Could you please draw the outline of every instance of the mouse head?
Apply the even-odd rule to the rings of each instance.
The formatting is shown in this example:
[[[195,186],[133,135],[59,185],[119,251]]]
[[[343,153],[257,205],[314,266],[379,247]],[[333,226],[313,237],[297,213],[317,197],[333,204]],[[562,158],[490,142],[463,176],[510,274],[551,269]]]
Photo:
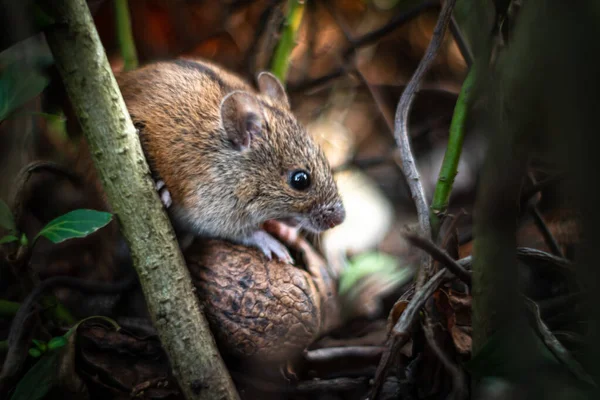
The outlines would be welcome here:
[[[328,162],[323,152],[292,114],[288,98],[280,81],[272,74],[265,72],[258,75],[258,94],[241,91],[235,91],[225,96],[220,106],[221,124],[236,160],[240,165],[236,196],[252,215],[256,215],[258,224],[271,219],[282,220],[316,233],[341,224],[346,215]]]

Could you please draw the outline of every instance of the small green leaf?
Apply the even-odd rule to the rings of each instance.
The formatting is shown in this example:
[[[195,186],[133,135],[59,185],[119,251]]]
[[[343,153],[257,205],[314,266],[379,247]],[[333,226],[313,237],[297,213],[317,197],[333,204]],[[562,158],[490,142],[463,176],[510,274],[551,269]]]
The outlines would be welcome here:
[[[41,356],[42,354],[42,353],[39,349],[35,348],[31,348],[30,350],[29,348],[29,355],[34,358],[37,358]]]
[[[41,93],[48,84],[49,80],[46,76],[41,73],[39,68],[34,66],[23,66],[22,63],[14,62],[7,66],[1,71],[0,78],[0,121],[5,119],[11,113],[29,100]]]
[[[9,317],[14,317],[20,307],[20,303],[18,303],[6,300],[0,299],[0,319],[4,317],[4,318]]]
[[[57,382],[57,373],[59,365],[59,351],[53,351],[45,353],[18,383],[13,394],[10,399],[13,400],[41,400]]]
[[[82,209],[78,209],[63,215],[49,222],[34,238],[34,243],[40,235],[45,237],[54,243],[58,243],[70,239],[84,237],[107,225],[111,220],[112,214],[106,212],[102,212],[94,210]]]
[[[387,283],[395,282],[400,283],[411,278],[412,272],[408,269],[404,268],[400,268],[400,261],[395,257],[379,252],[367,252],[356,256],[351,261],[340,277],[338,291],[341,296],[348,292],[359,283],[363,281],[366,277],[376,275],[381,276]]]
[[[32,341],[40,351],[44,352],[48,349],[47,348],[46,342],[34,339]]]
[[[4,228],[8,230],[12,231],[16,229],[14,218],[12,212],[9,207],[4,201],[0,200],[0,227]]]
[[[121,329],[117,322],[110,318],[103,316],[91,316],[86,318],[85,318],[76,323],[68,332],[63,335],[64,338],[67,339],[76,332],[80,325],[85,322],[94,319],[98,319],[103,320],[107,322],[113,326],[116,331],[118,331]]]
[[[59,348],[65,346],[67,343],[67,339],[63,336],[59,336],[51,339],[48,343],[48,349],[52,349],[51,350]]]
[[[19,239],[18,237],[11,235],[7,235],[1,238],[0,239],[0,244],[10,243],[11,242],[18,241]]]
[[[26,247],[28,245],[28,241],[27,236],[23,233],[20,238],[20,242],[21,246]]]

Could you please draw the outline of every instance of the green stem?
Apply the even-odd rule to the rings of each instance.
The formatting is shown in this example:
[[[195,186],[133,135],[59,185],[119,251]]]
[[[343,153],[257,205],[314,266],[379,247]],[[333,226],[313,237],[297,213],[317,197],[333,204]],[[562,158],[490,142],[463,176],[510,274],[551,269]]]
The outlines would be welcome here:
[[[131,28],[131,24],[128,4],[128,0],[114,0],[116,21],[117,35],[121,52],[124,62],[124,70],[126,71],[134,69],[138,66],[138,61],[137,54]]]
[[[462,150],[467,113],[470,103],[470,95],[476,73],[473,66],[469,72],[464,82],[458,97],[450,127],[447,147],[442,164],[430,209],[430,217],[433,237],[436,237],[441,223],[441,218],[447,210],[452,189],[453,184],[458,171],[458,166]]]
[[[3,354],[7,352],[9,347],[8,344],[8,340],[4,340],[0,341],[0,354]]]
[[[20,304],[18,303],[6,300],[1,300],[0,298],[0,317],[10,317],[14,316],[17,312],[20,306]]]
[[[285,83],[289,66],[290,55],[296,44],[296,36],[304,14],[305,2],[300,0],[289,0],[288,5],[288,12],[284,26],[282,30],[281,37],[274,54],[271,65],[271,72],[276,76],[284,83]]]

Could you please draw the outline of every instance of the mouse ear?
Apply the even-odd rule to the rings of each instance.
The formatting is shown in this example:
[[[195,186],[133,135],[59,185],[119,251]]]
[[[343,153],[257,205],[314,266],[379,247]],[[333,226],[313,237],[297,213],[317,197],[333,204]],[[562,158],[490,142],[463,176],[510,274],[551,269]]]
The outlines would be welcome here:
[[[249,147],[252,140],[256,137],[261,134],[263,127],[262,109],[255,97],[249,93],[241,91],[235,91],[225,96],[221,103],[220,110],[220,116],[222,125],[226,133],[228,138],[236,149],[241,151]]]
[[[283,85],[277,77],[271,73],[265,71],[260,73],[257,78],[258,87],[261,94],[263,94],[271,98],[276,102],[280,104],[289,109],[290,107],[289,101]]]

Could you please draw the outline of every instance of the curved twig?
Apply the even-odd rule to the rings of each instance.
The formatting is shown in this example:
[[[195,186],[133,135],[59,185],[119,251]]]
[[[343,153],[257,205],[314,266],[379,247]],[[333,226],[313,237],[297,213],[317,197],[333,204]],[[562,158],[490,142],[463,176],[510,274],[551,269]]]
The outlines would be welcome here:
[[[427,342],[440,361],[452,377],[453,383],[453,389],[449,398],[454,400],[457,399],[464,399],[467,393],[465,374],[456,364],[452,362],[443,350],[438,344],[435,338],[435,334],[433,330],[433,323],[430,316],[426,315],[423,327]]]
[[[371,44],[384,37],[418,16],[424,11],[430,9],[439,8],[439,3],[434,1],[429,1],[418,5],[405,12],[394,17],[386,24],[380,28],[353,39],[349,40],[350,44],[342,53],[342,60],[347,61],[354,53],[357,49]],[[322,85],[332,80],[339,78],[352,71],[352,69],[341,66],[320,77],[295,84],[290,84],[287,91],[294,92],[309,90]]]
[[[557,267],[562,270],[573,273],[571,261],[567,259],[561,258],[540,250],[531,248],[521,247],[516,249],[518,258],[525,262],[532,260],[535,260],[545,262]],[[456,261],[463,269],[470,270],[472,267],[472,256],[468,256]]]
[[[536,205],[530,205],[529,212],[537,228],[540,232],[546,244],[555,256],[565,258],[562,250],[543,217]]]
[[[429,254],[437,261],[442,264],[451,272],[464,282],[470,287],[471,287],[472,280],[471,273],[465,269],[455,260],[450,257],[446,252],[435,245],[432,241],[414,234],[404,234],[404,237],[412,244],[418,247]]]
[[[77,185],[81,185],[82,181],[80,177],[71,171],[66,167],[57,163],[48,161],[33,161],[21,169],[16,177],[9,205],[13,211],[14,220],[18,224],[21,218],[23,207],[23,197],[25,192],[25,188],[31,177],[34,173],[42,171],[49,171],[68,178],[71,182]]]
[[[564,364],[577,378],[595,387],[596,387],[596,384],[590,375],[586,372],[582,366],[558,340],[542,320],[540,314],[540,310],[537,304],[527,297],[525,301],[535,318],[535,323],[541,337],[545,344],[558,360]]]
[[[306,351],[304,355],[305,360],[311,362],[327,362],[336,359],[350,357],[362,357],[360,358],[376,357],[380,356],[386,348],[379,346],[347,346],[345,347],[334,347],[324,348]]]
[[[27,297],[22,303],[12,322],[8,337],[8,344],[9,348],[0,375],[0,383],[2,383],[18,374],[25,360],[25,356],[27,352],[28,341],[22,340],[28,330],[29,324],[29,319],[33,314],[32,307],[44,293],[53,288],[58,287],[64,287],[83,291],[96,294],[110,294],[123,292],[137,282],[137,275],[134,273],[128,277],[116,283],[98,282],[90,281],[78,278],[61,276],[47,279],[40,283]]]
[[[384,381],[387,374],[386,371],[393,357],[408,341],[410,337],[410,331],[419,316],[419,312],[426,302],[442,283],[448,279],[447,270],[444,268],[439,271],[419,290],[415,294],[393,328],[389,340],[390,344],[383,354],[377,369],[376,374],[369,398],[376,399],[383,386]]]
[[[431,239],[431,229],[429,215],[429,209],[419,173],[417,169],[411,148],[408,129],[408,121],[414,98],[422,79],[436,57],[442,43],[451,18],[453,8],[456,0],[446,0],[443,5],[430,42],[425,54],[403,92],[397,107],[395,118],[395,128],[394,135],[401,154],[401,162],[403,171],[410,189],[412,198],[416,206],[421,236]],[[431,257],[426,253],[421,260],[421,267],[416,281],[417,289],[421,287],[431,272]]]
[[[352,55],[356,49],[371,44],[384,37],[413,19],[418,16],[424,11],[440,7],[439,6],[439,2],[435,1],[428,1],[417,5],[409,10],[392,18],[389,22],[380,28],[365,34],[352,40],[350,44],[343,54],[343,58],[346,59]]]
[[[473,64],[474,57],[470,48],[455,18],[453,16],[451,19],[450,29],[453,35],[455,41],[468,68],[470,68]]]
[[[299,382],[294,385],[284,385],[277,383],[265,381],[254,377],[250,378],[243,374],[231,371],[231,377],[236,381],[255,388],[264,392],[277,393],[304,394],[324,392],[331,392],[355,390],[358,388],[365,387],[368,383],[368,377],[362,378],[340,378],[317,380],[308,380]]]

